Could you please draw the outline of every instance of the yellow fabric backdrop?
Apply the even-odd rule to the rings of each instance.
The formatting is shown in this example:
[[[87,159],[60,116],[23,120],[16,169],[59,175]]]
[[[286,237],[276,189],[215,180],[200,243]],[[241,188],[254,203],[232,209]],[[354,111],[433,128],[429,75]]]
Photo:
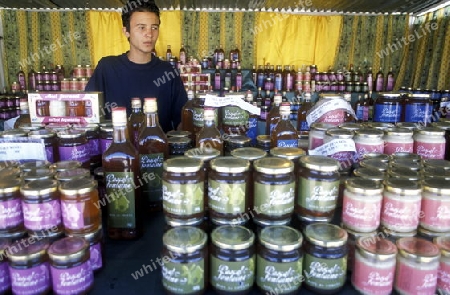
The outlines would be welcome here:
[[[162,11],[160,15],[161,21],[159,36],[158,40],[156,44],[156,49],[157,55],[165,58],[166,55],[167,45],[171,45],[172,55],[173,55],[178,57],[181,44],[182,40],[181,35],[181,11]]]

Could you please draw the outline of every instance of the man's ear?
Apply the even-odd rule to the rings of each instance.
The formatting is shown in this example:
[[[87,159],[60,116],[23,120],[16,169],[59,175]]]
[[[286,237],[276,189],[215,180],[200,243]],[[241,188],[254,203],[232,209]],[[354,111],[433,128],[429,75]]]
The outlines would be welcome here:
[[[128,33],[126,27],[124,27],[122,28],[123,34],[126,36],[127,40],[130,36],[129,31]]]

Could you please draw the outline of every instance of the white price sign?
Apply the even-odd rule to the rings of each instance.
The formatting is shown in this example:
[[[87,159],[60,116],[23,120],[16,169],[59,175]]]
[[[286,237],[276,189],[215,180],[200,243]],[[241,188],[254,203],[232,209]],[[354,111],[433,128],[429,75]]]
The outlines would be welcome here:
[[[14,138],[12,139],[0,139],[0,160],[3,161],[18,160],[16,161],[33,160],[47,160],[45,146],[43,139],[23,138]]]

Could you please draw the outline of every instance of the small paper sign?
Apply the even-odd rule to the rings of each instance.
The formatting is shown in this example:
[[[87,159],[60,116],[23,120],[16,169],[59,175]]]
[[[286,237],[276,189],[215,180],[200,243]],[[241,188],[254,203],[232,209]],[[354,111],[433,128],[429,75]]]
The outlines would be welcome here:
[[[208,94],[205,96],[205,100],[204,105],[206,106],[217,107],[221,107],[229,105],[234,105],[239,107],[253,114],[260,115],[260,108],[249,103],[243,100],[244,96],[242,95],[229,95],[225,97],[220,97],[213,95]]]
[[[18,160],[16,161],[37,160],[47,160],[44,141],[43,139],[25,138],[11,138],[13,139],[2,138],[0,141],[0,160],[3,161]]]
[[[310,155],[318,155],[327,156],[335,154],[335,153],[348,151],[352,152],[356,152],[356,147],[354,141],[351,139],[334,139],[329,142],[322,145],[313,150],[309,150],[308,153]]]

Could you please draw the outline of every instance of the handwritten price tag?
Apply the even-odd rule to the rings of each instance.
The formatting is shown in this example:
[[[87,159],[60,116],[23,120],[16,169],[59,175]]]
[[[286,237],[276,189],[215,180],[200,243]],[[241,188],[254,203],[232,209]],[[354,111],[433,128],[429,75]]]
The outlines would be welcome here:
[[[311,155],[318,155],[327,156],[332,155],[339,152],[346,152],[344,151],[356,152],[356,147],[354,141],[351,139],[334,139],[329,142],[322,145],[313,150],[309,150],[308,154]]]
[[[47,160],[45,149],[45,145],[43,139],[23,138],[16,138],[12,139],[0,139],[0,161],[12,160],[16,160],[20,161],[25,160]]]
[[[208,94],[205,96],[205,100],[204,105],[206,106],[217,107],[221,107],[229,105],[234,105],[239,107],[253,114],[260,115],[260,109],[257,107],[250,104],[243,100],[244,96],[242,95],[229,95],[225,97],[220,97],[213,95]]]

